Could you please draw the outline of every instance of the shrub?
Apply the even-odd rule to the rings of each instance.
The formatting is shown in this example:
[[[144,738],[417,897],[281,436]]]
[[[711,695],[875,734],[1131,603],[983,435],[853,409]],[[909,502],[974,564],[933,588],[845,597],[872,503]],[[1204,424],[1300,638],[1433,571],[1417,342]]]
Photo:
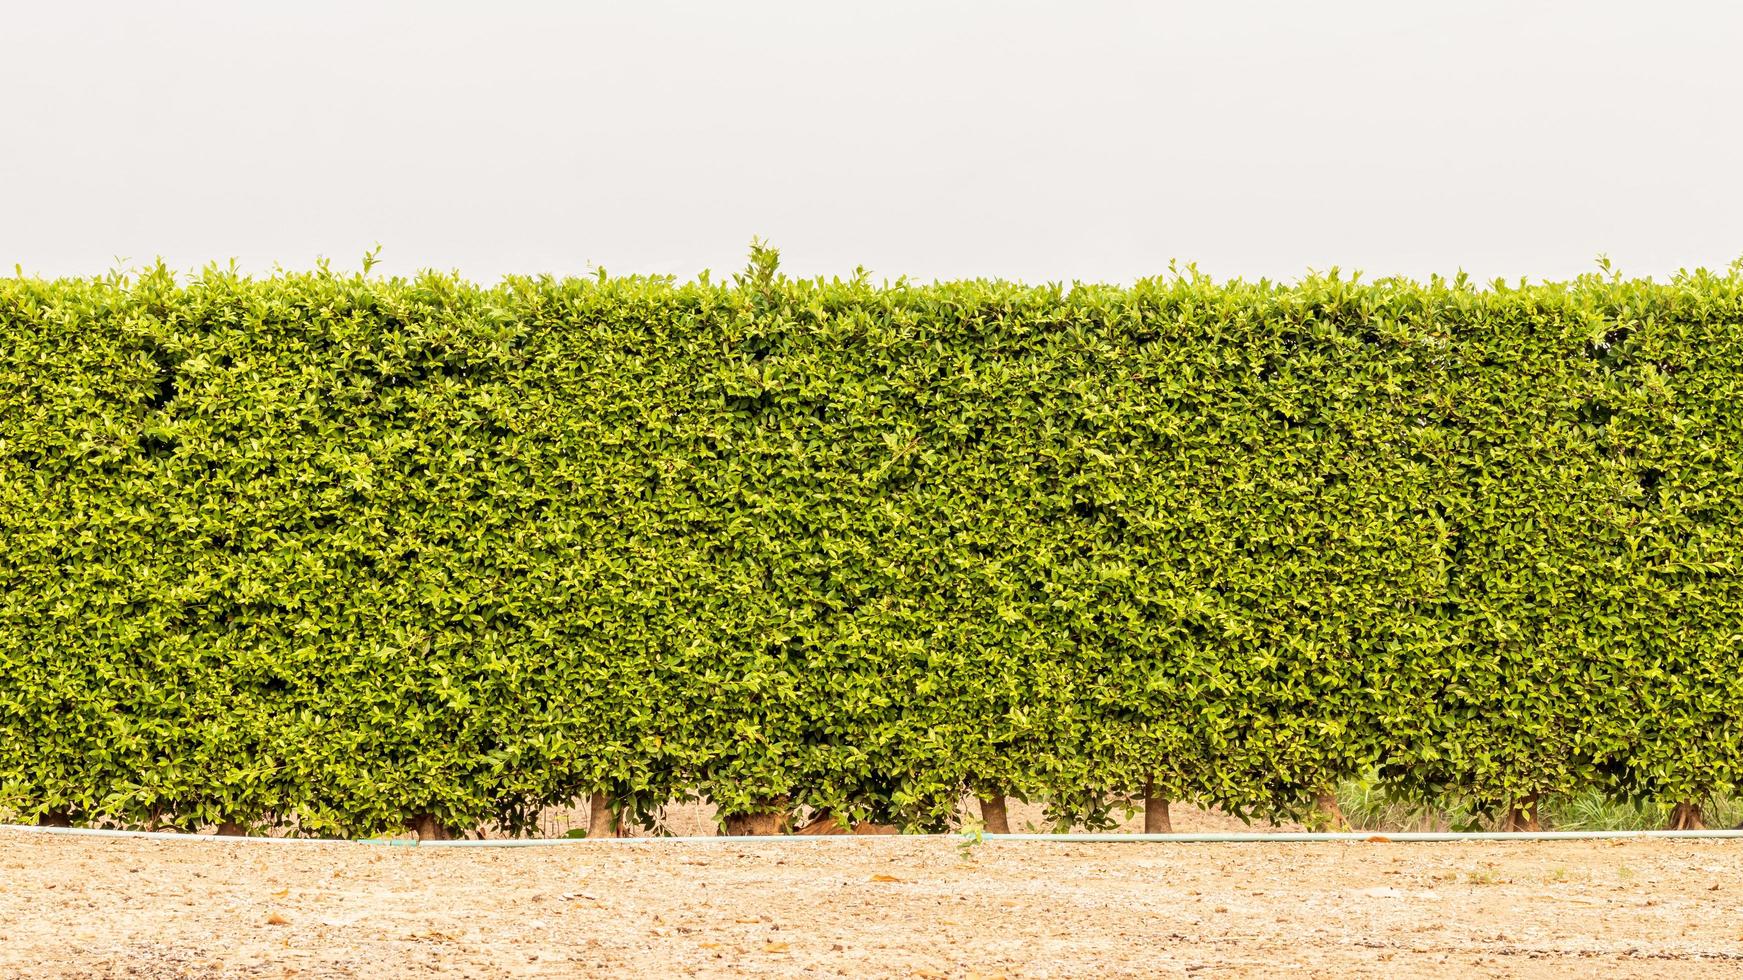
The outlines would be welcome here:
[[[320,834],[382,834],[415,821],[524,828],[539,809],[602,790],[643,818],[666,799],[704,796],[732,815],[796,806],[921,828],[947,826],[966,787],[1051,800],[1064,815],[1090,821],[1152,779],[1166,797],[1288,816],[1351,775],[1377,771],[1392,791],[1425,798],[1451,790],[1481,809],[1580,790],[1663,805],[1731,790],[1741,772],[1739,634],[1743,503],[1743,274],[1687,273],[1666,284],[1595,276],[1535,286],[1312,277],[1297,284],[1212,282],[1194,272],[1120,287],[788,280],[764,249],[734,282],[516,277],[488,289],[434,273],[407,280],[319,272],[254,279],[212,268],[184,284],[164,269],[88,280],[0,279],[0,806],[117,825],[287,824]]]

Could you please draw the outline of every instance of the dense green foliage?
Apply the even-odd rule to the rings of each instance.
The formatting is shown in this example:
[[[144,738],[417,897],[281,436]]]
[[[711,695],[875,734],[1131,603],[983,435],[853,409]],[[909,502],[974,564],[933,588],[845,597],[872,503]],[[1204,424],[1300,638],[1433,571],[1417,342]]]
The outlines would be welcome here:
[[[789,281],[762,249],[733,283],[513,278],[489,289],[431,273],[409,281],[320,272],[251,279],[215,268],[185,283],[164,270],[95,280],[0,279],[0,809],[127,824],[295,823],[306,833],[369,835],[427,814],[450,826],[508,823],[599,789],[643,814],[667,800],[701,795],[736,813],[787,804],[923,828],[946,825],[965,787],[1040,798],[1084,820],[1153,778],[1164,795],[1264,814],[1289,813],[1348,775],[1373,772],[1405,795],[1459,794],[1477,807],[1578,790],[1664,804],[1731,790],[1743,774],[1743,273],[1691,273],[1664,284],[1592,275],[1564,284],[1213,282],[1191,273],[1121,287]]]

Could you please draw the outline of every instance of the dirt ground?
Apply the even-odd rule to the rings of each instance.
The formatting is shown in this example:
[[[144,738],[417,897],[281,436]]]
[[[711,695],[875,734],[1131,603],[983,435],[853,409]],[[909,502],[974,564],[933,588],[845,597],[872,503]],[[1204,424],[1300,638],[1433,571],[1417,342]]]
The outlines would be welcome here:
[[[1265,976],[1736,976],[1743,973],[1743,842],[1625,841],[1533,843],[1091,844],[886,837],[788,838],[763,842],[587,841],[518,849],[425,848],[362,843],[280,844],[216,839],[177,841],[64,837],[0,830],[0,977],[752,976],[948,977]]]

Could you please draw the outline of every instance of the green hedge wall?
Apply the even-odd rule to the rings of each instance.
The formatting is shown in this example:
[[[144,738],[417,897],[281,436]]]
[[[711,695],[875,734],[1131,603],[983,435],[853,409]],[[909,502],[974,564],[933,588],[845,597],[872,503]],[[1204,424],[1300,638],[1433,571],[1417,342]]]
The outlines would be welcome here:
[[[321,272],[252,279],[214,268],[185,283],[165,270],[87,280],[0,279],[0,807],[27,818],[184,827],[228,821],[347,836],[394,831],[421,814],[453,827],[526,824],[539,809],[602,790],[640,816],[672,798],[707,797],[732,814],[796,805],[919,828],[946,827],[965,788],[1051,801],[1057,813],[1091,822],[1151,777],[1162,795],[1264,815],[1296,813],[1336,779],[1372,771],[1406,794],[1459,794],[1482,807],[1598,786],[1618,798],[1684,802],[1734,788],[1743,772],[1743,273],[1687,273],[1666,284],[1598,276],[1535,286],[1313,277],[1294,285],[1211,281],[1193,272],[1125,287],[788,280],[760,249],[735,281],[512,278],[491,289],[430,273],[409,281]]]

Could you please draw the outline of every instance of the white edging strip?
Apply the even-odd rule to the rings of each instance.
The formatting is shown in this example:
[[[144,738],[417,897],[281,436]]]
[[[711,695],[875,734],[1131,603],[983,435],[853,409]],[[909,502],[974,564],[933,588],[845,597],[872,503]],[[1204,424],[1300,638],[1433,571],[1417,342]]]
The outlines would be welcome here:
[[[0,831],[46,835],[243,843],[309,844],[357,844],[405,847],[536,847],[540,846],[687,843],[742,844],[790,843],[802,841],[875,840],[882,836],[921,837],[958,842],[1028,841],[1066,843],[1162,843],[1471,842],[1475,841],[1508,842],[1606,840],[1702,840],[1743,839],[1743,829],[1699,830],[1487,832],[1280,832],[1151,834],[1145,833],[1080,833],[897,835],[850,835],[692,836],[613,838],[527,838],[430,841],[382,838],[356,840],[303,837],[226,836],[183,833],[0,824]]]

